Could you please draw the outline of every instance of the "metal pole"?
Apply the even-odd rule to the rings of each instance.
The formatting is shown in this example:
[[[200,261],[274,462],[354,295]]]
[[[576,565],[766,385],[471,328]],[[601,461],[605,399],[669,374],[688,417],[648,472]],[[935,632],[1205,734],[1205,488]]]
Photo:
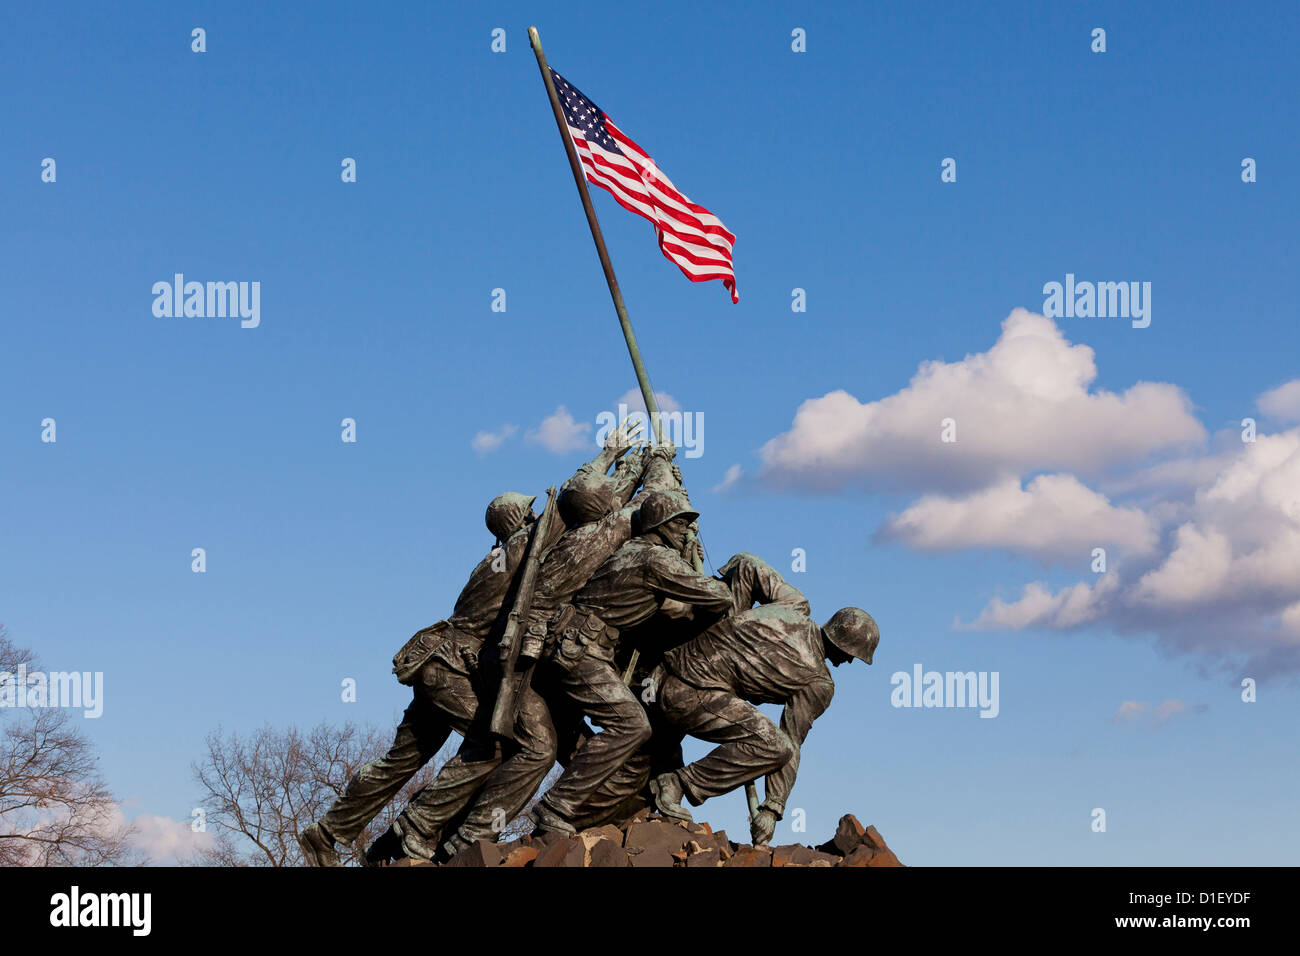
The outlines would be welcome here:
[[[613,269],[588,189],[585,175],[570,135],[562,107],[559,101],[538,33],[534,26],[529,26],[528,34],[564,146],[592,236],[616,311],[647,411],[650,416],[656,444],[663,444],[662,425],[653,392],[644,366],[616,276]],[[635,650],[622,678],[630,685],[640,652]],[[696,571],[702,571],[702,563],[695,560]]]
[[[650,415],[656,443],[663,443],[662,428],[656,403],[614,271],[606,247],[579,159],[569,134],[563,110],[558,98],[537,30],[530,25],[528,33],[563,142],[591,232],[619,320],[647,411]]]

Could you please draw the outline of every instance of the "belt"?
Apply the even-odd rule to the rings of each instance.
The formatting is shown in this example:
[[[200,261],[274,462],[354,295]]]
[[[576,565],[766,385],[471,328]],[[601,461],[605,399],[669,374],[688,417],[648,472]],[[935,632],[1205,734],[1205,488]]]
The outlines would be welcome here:
[[[612,658],[620,634],[619,630],[605,623],[597,611],[586,607],[567,605],[551,619],[548,629],[548,648],[555,649],[565,658],[577,659],[595,644],[602,658]]]

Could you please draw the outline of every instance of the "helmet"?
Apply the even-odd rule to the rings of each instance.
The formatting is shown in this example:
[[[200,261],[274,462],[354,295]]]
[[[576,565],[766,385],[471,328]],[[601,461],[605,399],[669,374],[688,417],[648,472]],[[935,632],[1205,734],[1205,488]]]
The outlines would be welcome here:
[[[655,491],[646,497],[639,509],[639,533],[644,534],[675,518],[684,516],[693,521],[699,518],[699,513],[691,508],[689,500],[683,492],[675,490]]]
[[[878,626],[872,616],[863,610],[855,607],[845,607],[836,612],[822,628],[827,639],[842,652],[870,664],[880,638]]]
[[[614,511],[616,483],[612,478],[597,473],[579,473],[562,486],[557,503],[561,517],[570,528],[599,520]]]
[[[485,520],[488,530],[502,543],[523,526],[536,497],[514,492],[509,492],[497,496],[489,504],[486,511]]]

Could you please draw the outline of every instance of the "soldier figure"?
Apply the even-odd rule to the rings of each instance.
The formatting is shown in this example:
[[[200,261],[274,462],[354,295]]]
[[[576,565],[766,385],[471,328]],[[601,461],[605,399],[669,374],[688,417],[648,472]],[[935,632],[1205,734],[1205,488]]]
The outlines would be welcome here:
[[[415,795],[393,824],[405,856],[431,860],[438,835],[458,814],[464,818],[444,851],[450,856],[477,838],[495,836],[501,825],[521,812],[561,753],[560,738],[565,737],[564,755],[572,751],[583,728],[580,715],[567,712],[558,732],[549,707],[535,689],[522,692],[515,729],[517,746],[506,750],[490,731],[491,700],[500,678],[493,655],[482,658],[484,705],[456,756],[441,768],[435,780]],[[586,581],[592,570],[630,537],[632,516],[647,492],[676,484],[672,445],[661,446],[630,456],[613,478],[606,477],[599,458],[564,484],[557,503],[567,529],[546,554],[539,569],[522,657],[537,657],[541,654],[548,618]],[[606,443],[620,455],[628,451],[632,433],[622,429]],[[639,484],[642,492],[629,503]]]
[[[399,681],[413,686],[413,700],[404,713],[388,753],[360,769],[321,820],[308,826],[298,837],[308,861],[318,866],[340,866],[336,843],[350,844],[403,786],[438,752],[453,730],[465,736],[479,709],[480,679],[478,661],[479,650],[499,619],[523,560],[537,515],[532,510],[533,497],[509,492],[492,499],[484,520],[499,545],[479,562],[459,596],[450,617],[416,633],[393,660]],[[615,432],[596,459],[579,469],[573,480],[597,471],[602,475],[631,448],[629,432],[622,428]],[[549,541],[537,543],[542,549],[553,545],[564,529],[556,522]],[[545,751],[549,743],[525,737],[523,743]],[[393,839],[386,833],[379,851],[385,856]]]
[[[836,612],[821,628],[811,620],[809,602],[773,569],[754,555],[740,554],[727,563],[721,573],[730,584],[737,613],[718,622],[700,636],[665,653],[657,697],[664,718],[679,731],[719,745],[706,756],[678,770],[661,773],[651,784],[656,806],[666,815],[689,820],[691,815],[680,805],[684,796],[694,806],[766,775],[764,799],[751,825],[754,845],[767,844],[782,816],[799,767],[800,749],[815,719],[828,708],[835,688],[826,661],[836,666],[857,657],[869,665],[880,640],[875,620],[863,610],[849,606]],[[779,729],[754,704],[777,703],[784,705]],[[755,599],[761,606],[748,609]]]
[[[654,617],[666,600],[721,613],[732,607],[733,595],[726,584],[697,572],[682,556],[690,523],[699,517],[681,490],[662,490],[646,495],[638,513],[639,534],[602,563],[573,599],[552,618],[549,629],[552,645],[547,679],[569,703],[602,727],[601,733],[586,741],[533,812],[538,831],[572,833],[577,819],[600,789],[602,804],[616,803],[635,789],[609,791],[608,784],[652,734],[651,722],[637,696],[628,688],[613,665],[620,632]]]

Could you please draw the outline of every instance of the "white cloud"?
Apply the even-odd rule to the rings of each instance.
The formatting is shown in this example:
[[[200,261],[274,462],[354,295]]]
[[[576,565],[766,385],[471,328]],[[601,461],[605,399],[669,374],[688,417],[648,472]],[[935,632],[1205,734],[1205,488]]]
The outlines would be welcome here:
[[[1260,435],[1254,443],[1239,443],[1235,454],[1217,457],[1218,471],[1204,480],[1187,506],[1170,509],[1147,507],[1145,515],[1162,526],[1159,546],[1152,552],[1098,577],[1095,587],[1082,581],[1053,592],[1038,582],[1027,584],[1016,601],[991,600],[970,626],[981,629],[1072,629],[1101,622],[1125,633],[1154,633],[1167,649],[1216,657],[1223,668],[1244,666],[1261,673],[1300,670],[1300,427],[1275,435]]]
[[[1002,334],[990,349],[955,362],[924,361],[906,389],[867,403],[842,390],[804,401],[797,411],[791,429],[763,445],[760,477],[773,486],[822,490],[861,486],[896,489],[963,490],[981,487],[1006,476],[1046,470],[1068,470],[1095,476],[1114,464],[1140,461],[1156,453],[1197,446],[1207,437],[1184,392],[1172,384],[1137,382],[1121,393],[1089,389],[1098,374],[1091,347],[1068,342],[1053,320],[1018,308],[1002,324]],[[956,442],[941,442],[941,422],[949,417],[956,421]]]
[[[640,388],[634,388],[628,390],[615,401],[614,407],[616,411],[619,405],[626,405],[629,412],[640,412],[644,415],[647,410]],[[653,395],[661,413],[668,413],[681,410],[681,406],[672,395],[664,392],[654,391]]]
[[[558,454],[583,449],[591,443],[587,436],[593,427],[590,422],[576,422],[565,406],[561,405],[552,414],[544,419],[537,428],[529,431],[526,436],[527,441],[541,445],[548,450]]]
[[[1034,556],[1045,561],[1089,562],[1093,547],[1106,547],[1108,559],[1113,558],[1112,551],[1143,554],[1155,548],[1158,538],[1157,524],[1138,508],[1113,506],[1108,499],[1068,474],[1039,475],[1024,487],[1013,477],[963,497],[926,495],[898,515],[890,517],[881,529],[880,538],[899,541],[917,550],[934,551],[968,548],[1001,548]]]
[[[1275,388],[1261,395],[1257,401],[1257,407],[1268,416],[1281,422],[1300,422],[1300,379],[1296,379]]]
[[[802,490],[876,489],[911,493],[911,500],[877,529],[877,538],[922,551],[1003,550],[1050,564],[1069,561],[1090,568],[1092,548],[1106,548],[1107,568],[1070,583],[1028,582],[1012,600],[994,596],[965,628],[1070,630],[1106,627],[1118,633],[1153,638],[1166,652],[1188,654],[1224,670],[1263,674],[1300,671],[1300,426],[1243,442],[1235,426],[1211,437],[1193,414],[1190,397],[1175,384],[1137,382],[1118,392],[1093,389],[1098,373],[1091,347],[1070,343],[1052,320],[1017,308],[1005,321],[993,347],[954,362],[924,361],[905,389],[865,402],[842,390],[803,401],[789,430],[764,444],[757,478],[764,485]],[[1260,395],[1256,404],[1272,421],[1300,421],[1299,378]],[[941,422],[949,417],[956,422],[956,442],[941,442]]]
[[[1066,629],[1078,627],[1094,621],[1102,615],[1112,594],[1118,586],[1119,574],[1113,571],[1099,577],[1095,587],[1084,582],[1080,582],[1053,593],[1041,582],[1031,582],[1025,585],[1019,599],[1009,603],[995,597],[986,606],[978,617],[969,627],[978,630],[1039,628]]]
[[[1111,719],[1114,722],[1130,723],[1135,721],[1150,708],[1147,702],[1129,701],[1123,701]]]
[[[732,464],[726,471],[721,482],[713,487],[712,491],[719,493],[725,492],[732,488],[740,479],[743,473],[741,466],[738,464]]]
[[[1163,725],[1177,715],[1188,712],[1203,713],[1208,709],[1204,704],[1191,708],[1183,701],[1178,699],[1168,699],[1152,708],[1148,702],[1130,701],[1123,701],[1110,719],[1112,723],[1135,724],[1144,724],[1150,729],[1155,729]]]
[[[496,450],[509,438],[518,432],[518,426],[511,424],[504,424],[498,432],[479,431],[470,442],[474,451],[481,455],[489,453]]]
[[[180,821],[152,814],[143,813],[136,816],[131,822],[135,829],[131,839],[132,845],[143,852],[155,863],[169,863],[182,860],[201,850],[209,848],[213,842],[213,834],[206,832],[193,832],[190,821]]]

